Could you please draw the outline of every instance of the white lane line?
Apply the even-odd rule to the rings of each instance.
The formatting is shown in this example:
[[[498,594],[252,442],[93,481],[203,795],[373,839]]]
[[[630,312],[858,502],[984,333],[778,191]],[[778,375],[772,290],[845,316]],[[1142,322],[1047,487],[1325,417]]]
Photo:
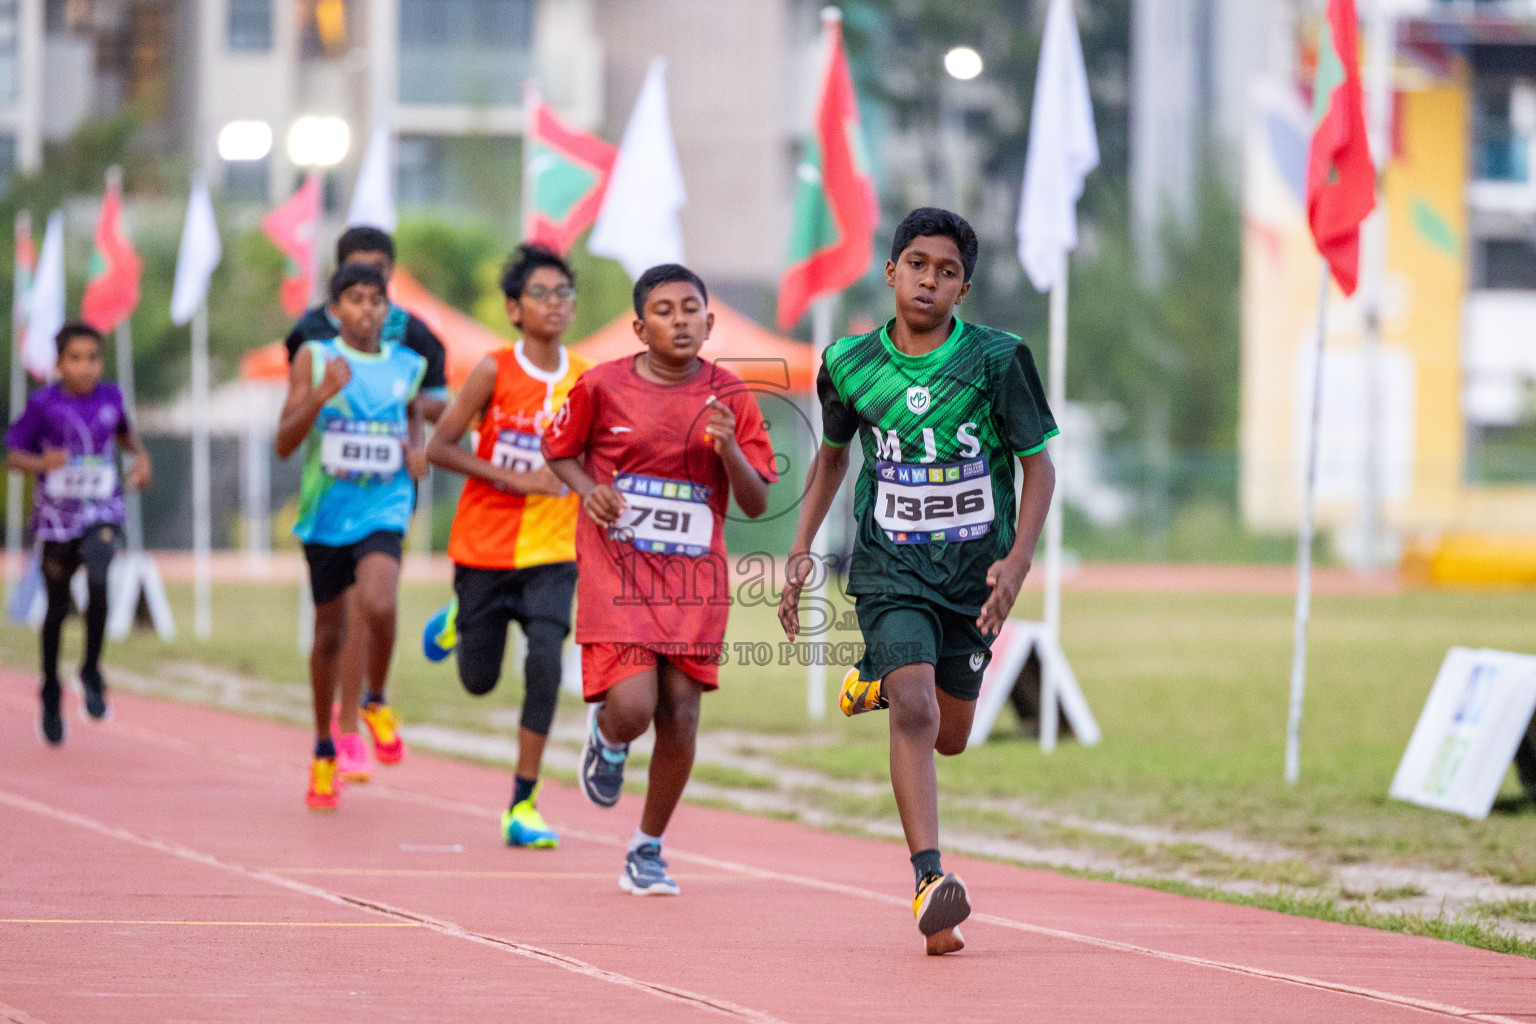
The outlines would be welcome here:
[[[0,1002],[0,1024],[44,1024],[44,1022],[18,1009]]]
[[[0,790],[0,803],[109,837],[346,907],[420,925],[438,933],[498,949],[589,978],[641,992],[729,1018],[763,1024],[787,1024],[779,1018],[723,1000],[668,985],[640,980],[598,967],[581,960],[535,946],[471,931],[449,921],[442,921],[376,901],[347,896],[314,885],[249,868],[171,841],[149,837],[4,790]]]
[[[1170,951],[1028,923],[992,914],[976,914],[970,920],[1003,928],[1105,949],[1341,994],[1481,1024],[1528,1024],[1532,1022],[1400,994]],[[785,873],[692,853],[668,847],[669,858],[772,881],[792,884],[908,909],[911,902],[904,898],[822,879]],[[496,813],[474,805],[380,785],[372,791],[391,798],[485,818],[496,818]],[[568,826],[560,826],[561,835],[619,849],[626,845],[623,839]]]

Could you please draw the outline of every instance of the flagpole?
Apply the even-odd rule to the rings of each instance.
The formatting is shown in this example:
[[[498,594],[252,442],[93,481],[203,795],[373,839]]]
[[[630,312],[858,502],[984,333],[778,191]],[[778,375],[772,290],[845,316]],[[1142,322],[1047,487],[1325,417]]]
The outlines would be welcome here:
[[[6,565],[6,600],[8,606],[24,571],[21,566],[22,552],[25,476],[12,469],[7,476]],[[13,295],[9,405],[9,422],[14,423],[23,412],[27,396],[26,380],[21,349],[26,307],[19,295]],[[15,237],[25,236],[31,242],[31,219],[29,211],[21,210],[15,216]],[[20,284],[20,267],[14,269],[13,278]]]
[[[839,297],[836,292],[816,299],[812,304],[813,330],[813,367],[820,367],[825,353],[833,340],[833,324]],[[807,712],[810,719],[818,721],[825,719],[827,711],[826,695],[827,667],[822,658],[813,656],[807,670]],[[828,565],[829,535],[828,525],[825,520],[813,539],[810,552],[812,557],[811,580],[822,580],[818,589],[824,589],[830,580],[830,569]],[[811,439],[813,461],[820,445],[819,431]],[[828,642],[825,633],[821,639],[823,646]],[[819,422],[819,409],[815,419]]]
[[[1295,616],[1289,711],[1285,759],[1285,777],[1288,784],[1295,784],[1299,777],[1299,743],[1305,688],[1307,645],[1307,629],[1310,613],[1312,565],[1318,448],[1328,301],[1330,290],[1330,267],[1324,259],[1319,294],[1317,334],[1313,344],[1313,375],[1310,407],[1307,412],[1307,455],[1301,528],[1298,539],[1298,577]]]
[[[1046,547],[1043,618],[1047,636],[1055,649],[1060,650],[1063,527],[1062,484],[1063,468],[1059,459],[1055,461],[1056,479],[1046,525]],[[1062,270],[1050,293],[1048,403],[1057,415],[1063,415],[1066,398],[1067,323],[1068,319],[1068,274],[1064,259]],[[1042,657],[1040,661],[1041,680],[1039,734],[1040,749],[1044,752],[1053,752],[1057,743],[1059,727],[1059,704],[1055,674],[1050,667],[1054,659]],[[1061,442],[1056,439],[1051,446],[1059,455]]]
[[[209,408],[208,312],[206,300],[198,308],[192,323],[192,348],[191,371],[192,397],[192,470],[191,478],[193,494],[194,614],[195,633],[201,639],[210,638],[212,629],[211,592],[211,486]]]

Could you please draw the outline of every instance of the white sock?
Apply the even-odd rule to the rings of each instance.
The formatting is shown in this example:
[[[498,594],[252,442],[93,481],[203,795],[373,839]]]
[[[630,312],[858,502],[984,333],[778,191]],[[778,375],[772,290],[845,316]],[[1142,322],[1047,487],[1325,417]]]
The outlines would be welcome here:
[[[629,852],[633,852],[642,846],[649,844],[661,845],[663,841],[663,836],[652,836],[643,832],[643,830],[637,827],[628,847]]]

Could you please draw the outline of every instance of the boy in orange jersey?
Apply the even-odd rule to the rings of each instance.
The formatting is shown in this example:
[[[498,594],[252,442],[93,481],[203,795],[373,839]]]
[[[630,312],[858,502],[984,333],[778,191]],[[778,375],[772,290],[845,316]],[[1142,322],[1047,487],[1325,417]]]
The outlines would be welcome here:
[[[501,278],[509,318],[523,340],[484,357],[440,422],[427,450],[430,462],[468,477],[453,524],[448,554],[455,565],[455,601],[429,624],[424,643],[430,657],[456,646],[460,679],[470,694],[485,695],[499,680],[510,621],[521,625],[527,642],[518,760],[512,802],[502,819],[502,835],[507,845],[552,848],[560,841],[536,809],[536,792],[543,752],[559,698],[562,644],[568,633],[576,580],[574,537],[578,503],[547,467],[540,449],[542,434],[589,363],[561,346],[561,337],[573,318],[575,293],[574,274],[559,254],[541,245],[522,245],[507,264]],[[460,447],[460,440],[475,419],[480,422],[474,451]]]

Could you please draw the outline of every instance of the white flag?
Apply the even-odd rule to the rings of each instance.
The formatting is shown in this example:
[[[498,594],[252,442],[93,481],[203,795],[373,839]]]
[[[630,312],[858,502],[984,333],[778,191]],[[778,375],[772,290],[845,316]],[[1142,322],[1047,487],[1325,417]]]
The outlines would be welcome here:
[[[177,327],[187,324],[206,300],[212,274],[221,261],[222,249],[213,207],[206,183],[201,174],[195,174],[178,255],[171,306],[172,321]]]
[[[56,336],[65,321],[64,219],[61,211],[54,211],[49,217],[27,308],[27,327],[21,355],[24,367],[39,380],[48,380],[54,375],[57,359]]]
[[[684,262],[684,248],[679,213],[687,203],[686,190],[670,126],[665,81],[666,59],[657,57],[652,62],[621,141],[620,147],[588,247],[592,253],[619,261],[633,280],[657,264]]]
[[[1048,292],[1065,276],[1067,255],[1077,247],[1076,203],[1082,195],[1084,178],[1099,165],[1100,156],[1087,77],[1079,34],[1070,0],[1050,0],[1036,82],[1018,226],[1019,257],[1037,291]]]
[[[388,124],[380,124],[375,129],[361,165],[347,220],[347,226],[370,226],[393,234],[398,224],[393,192],[391,149],[392,134]]]

